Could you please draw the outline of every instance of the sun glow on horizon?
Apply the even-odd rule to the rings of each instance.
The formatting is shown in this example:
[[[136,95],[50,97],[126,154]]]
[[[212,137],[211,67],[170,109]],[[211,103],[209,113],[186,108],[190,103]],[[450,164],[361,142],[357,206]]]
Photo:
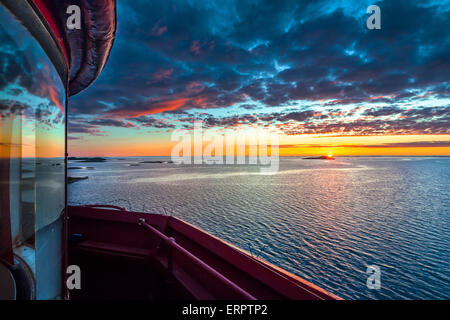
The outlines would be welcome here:
[[[316,156],[325,155],[329,157],[340,156],[450,156],[450,135],[414,135],[392,136],[359,136],[348,137],[292,136],[281,135],[279,143],[279,156]],[[98,137],[83,136],[82,138],[69,141],[69,152],[71,156],[170,156],[172,149],[177,142],[170,140],[170,134],[166,133],[141,134],[135,137],[131,131],[126,137],[122,131],[111,131],[108,139],[98,139]]]

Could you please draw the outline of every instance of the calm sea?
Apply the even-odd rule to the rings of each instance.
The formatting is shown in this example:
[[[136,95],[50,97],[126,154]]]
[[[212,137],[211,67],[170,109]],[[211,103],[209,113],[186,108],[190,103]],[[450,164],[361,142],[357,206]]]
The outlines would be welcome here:
[[[69,185],[69,204],[115,204],[131,210],[161,213],[179,217],[205,230],[344,298],[357,299],[450,299],[450,157],[378,157],[338,158],[334,161],[310,160],[294,157],[280,159],[280,171],[274,175],[260,174],[260,167],[251,165],[189,165],[179,166],[168,163],[140,163],[151,160],[169,160],[169,158],[144,157],[140,158],[110,158],[104,163],[69,162],[69,176],[88,176],[89,178]],[[370,265],[378,265],[381,271],[381,286],[379,290],[368,289],[366,269]]]

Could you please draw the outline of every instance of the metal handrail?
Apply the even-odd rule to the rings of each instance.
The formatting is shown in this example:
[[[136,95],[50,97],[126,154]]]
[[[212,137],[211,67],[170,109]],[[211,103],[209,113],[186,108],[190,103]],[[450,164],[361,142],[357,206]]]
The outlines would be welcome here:
[[[169,247],[177,250],[186,256],[198,266],[208,273],[213,276],[225,285],[231,288],[236,292],[247,299],[252,300],[256,300],[256,298],[252,295],[227,278],[216,270],[207,264],[177,243],[174,238],[168,237],[166,235],[149,224],[148,224],[144,218],[139,218],[138,224],[145,227],[145,228],[164,240],[164,241]],[[171,273],[172,271],[172,262],[171,255],[169,252],[168,263],[168,268]]]

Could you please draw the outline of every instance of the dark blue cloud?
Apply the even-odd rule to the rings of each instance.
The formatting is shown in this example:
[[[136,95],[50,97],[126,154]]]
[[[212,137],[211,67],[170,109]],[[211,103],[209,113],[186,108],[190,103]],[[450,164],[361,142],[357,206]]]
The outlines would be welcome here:
[[[404,111],[395,106],[377,109],[376,103],[395,103],[421,101],[426,94],[432,99],[449,98],[450,50],[450,35],[448,27],[450,2],[415,2],[400,0],[378,2],[382,12],[382,29],[369,31],[365,26],[367,2],[350,3],[345,1],[250,0],[240,1],[160,1],[134,0],[119,2],[118,16],[119,24],[117,39],[107,66],[100,78],[94,86],[71,101],[71,112],[126,121],[136,126],[167,127],[153,117],[164,112],[169,116],[194,108],[208,110],[243,103],[242,109],[257,114],[259,107],[271,107],[278,113],[277,107],[301,101],[322,102],[339,108],[347,104],[367,104],[367,110],[362,115],[374,117],[400,115]],[[388,123],[393,132],[417,132],[417,128],[402,117]],[[323,124],[309,125],[308,133],[316,128],[320,132],[343,127],[336,116],[334,122],[326,122],[322,115]],[[432,123],[430,118],[430,127],[420,123],[423,132],[449,132],[443,124]],[[304,116],[286,113],[273,116],[279,120],[305,121]],[[377,133],[384,126],[373,121],[374,129],[369,131],[361,118],[361,124],[367,132]],[[232,123],[229,115],[222,123]],[[221,123],[216,116],[210,123]],[[304,111],[313,115],[313,107]]]

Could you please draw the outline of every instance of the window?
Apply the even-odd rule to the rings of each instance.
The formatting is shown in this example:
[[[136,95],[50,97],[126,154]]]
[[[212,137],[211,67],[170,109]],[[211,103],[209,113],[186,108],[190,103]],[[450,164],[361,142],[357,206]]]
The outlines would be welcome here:
[[[66,97],[64,85],[53,65],[39,44],[28,32],[7,10],[0,6],[0,195],[0,258],[11,259],[11,248],[17,259],[23,259],[32,270],[36,281],[36,299],[49,299],[58,298],[62,292],[62,217],[65,207],[65,137]]]

